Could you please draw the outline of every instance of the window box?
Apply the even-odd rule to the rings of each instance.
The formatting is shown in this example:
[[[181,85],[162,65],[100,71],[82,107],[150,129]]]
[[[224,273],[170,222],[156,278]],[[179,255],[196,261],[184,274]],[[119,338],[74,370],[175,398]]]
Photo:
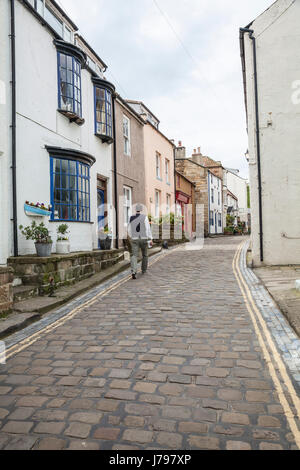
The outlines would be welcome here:
[[[36,217],[38,217],[51,216],[52,212],[36,207],[26,204],[24,204],[24,210],[27,216]]]

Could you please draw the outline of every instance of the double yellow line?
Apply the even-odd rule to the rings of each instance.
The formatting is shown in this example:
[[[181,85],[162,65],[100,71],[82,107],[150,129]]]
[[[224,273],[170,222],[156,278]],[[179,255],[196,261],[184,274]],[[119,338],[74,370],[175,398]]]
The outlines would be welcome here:
[[[42,337],[58,328],[76,316],[80,312],[86,308],[92,306],[98,299],[107,295],[128,281],[132,277],[129,275],[119,281],[118,281],[108,288],[96,295],[91,299],[87,301],[81,305],[77,307],[67,314],[44,328],[26,338],[10,348],[6,349],[5,354],[3,352],[3,357],[6,356],[6,360],[32,345]],[[149,264],[151,266],[166,256],[173,251],[167,251],[159,256]]]
[[[296,417],[292,411],[282,386],[282,381],[296,410],[296,413],[300,419],[300,401],[290,378],[288,374],[284,363],[276,347],[263,317],[256,305],[249,288],[240,270],[239,265],[242,250],[245,242],[241,242],[235,254],[232,265],[234,273],[249,313],[266,362],[283,410],[298,447],[300,450],[300,432],[296,422]],[[276,364],[278,370],[277,372],[273,364]]]

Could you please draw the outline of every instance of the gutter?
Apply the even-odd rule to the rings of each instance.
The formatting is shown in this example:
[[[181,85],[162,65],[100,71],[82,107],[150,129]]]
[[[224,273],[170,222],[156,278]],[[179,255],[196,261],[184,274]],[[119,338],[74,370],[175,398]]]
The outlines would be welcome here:
[[[246,76],[245,54],[244,41],[244,34],[248,33],[253,45],[254,78],[255,96],[255,106],[256,128],[257,161],[258,171],[258,186],[259,208],[259,217],[260,239],[260,259],[262,263],[264,260],[263,235],[262,193],[261,163],[260,133],[259,112],[258,90],[257,67],[257,59],[256,38],[252,35],[254,34],[254,30],[247,28],[240,28],[240,39],[241,55],[243,71],[243,74],[245,97],[247,120],[248,125],[247,99]]]
[[[118,195],[117,174],[117,165],[116,144],[116,128],[115,107],[115,103],[116,97],[114,93],[113,95],[113,135],[114,139],[113,144],[113,151],[114,173],[114,189],[115,203],[116,225],[116,247],[118,250],[119,246],[119,216]]]
[[[16,170],[16,63],[15,40],[15,4],[14,0],[11,0],[11,32],[10,36],[11,42],[11,79],[12,101],[12,107],[11,111],[12,115],[11,122],[12,150],[11,166],[12,172],[12,188],[13,210],[13,234],[14,252],[14,256],[17,257],[18,255],[18,235],[17,212],[17,193]]]

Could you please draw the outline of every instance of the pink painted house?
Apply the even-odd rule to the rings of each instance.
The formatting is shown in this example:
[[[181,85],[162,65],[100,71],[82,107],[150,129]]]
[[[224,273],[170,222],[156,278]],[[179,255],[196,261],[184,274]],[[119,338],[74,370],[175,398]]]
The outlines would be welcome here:
[[[142,117],[145,122],[144,131],[144,147],[145,169],[145,195],[146,205],[148,212],[152,217],[157,218],[161,215],[165,215],[171,212],[175,212],[175,193],[174,189],[175,185],[174,172],[174,151],[175,147],[174,143],[165,136],[159,129],[160,122],[155,116],[142,102],[138,101],[127,100],[128,104]]]

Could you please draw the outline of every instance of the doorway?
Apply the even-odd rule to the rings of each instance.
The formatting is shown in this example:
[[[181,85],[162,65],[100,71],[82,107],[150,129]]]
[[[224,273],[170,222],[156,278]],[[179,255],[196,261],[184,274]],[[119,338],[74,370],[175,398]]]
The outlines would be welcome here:
[[[105,228],[107,217],[106,205],[107,203],[107,180],[103,178],[98,176],[97,179],[97,223],[98,245],[98,249],[101,249],[100,242],[100,231]]]

